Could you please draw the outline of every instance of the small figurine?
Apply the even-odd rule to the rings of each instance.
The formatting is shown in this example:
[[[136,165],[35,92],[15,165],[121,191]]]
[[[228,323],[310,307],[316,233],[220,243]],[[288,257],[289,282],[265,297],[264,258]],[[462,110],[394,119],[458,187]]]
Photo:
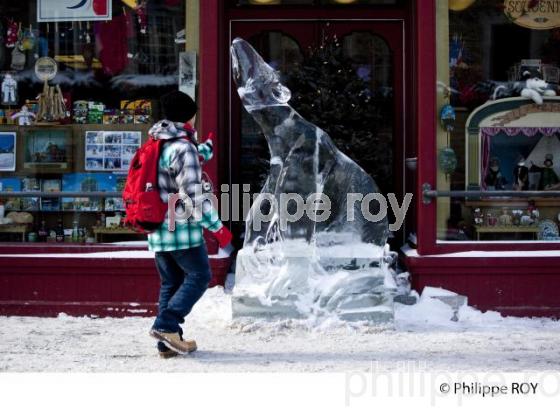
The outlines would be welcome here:
[[[495,157],[491,159],[489,169],[484,181],[488,190],[504,190],[506,185],[507,181],[503,176],[500,170],[500,162],[498,158]]]
[[[3,81],[1,86],[2,102],[3,105],[17,105],[17,82],[11,74],[6,74]]]
[[[518,159],[517,164],[514,168],[513,174],[514,178],[513,189],[519,191],[523,191],[528,190],[529,185],[529,181],[528,177],[529,173],[529,169],[526,165],[526,161],[524,157],[520,156]]]
[[[494,213],[489,212],[487,214],[487,226],[491,226],[492,227],[497,225],[498,221],[497,217],[493,214]]]
[[[12,121],[17,119],[19,127],[20,126],[29,126],[36,117],[36,116],[33,112],[29,111],[29,108],[25,105],[24,105],[19,112],[16,113],[11,116]]]
[[[473,216],[475,225],[481,226],[484,225],[484,216],[480,209],[481,208],[475,208]]]
[[[518,226],[521,224],[521,217],[523,213],[524,212],[518,209],[512,211],[513,225]]]
[[[502,213],[500,216],[498,221],[500,226],[511,226],[512,224],[512,217],[509,213],[508,208],[503,207],[505,208],[502,209]]]
[[[534,222],[533,218],[531,216],[531,212],[528,210],[526,210],[524,214],[521,217],[521,218],[520,222],[522,226],[529,226],[533,224]]]
[[[557,175],[553,167],[553,154],[548,154],[545,156],[544,167],[542,170],[542,174],[540,182],[540,188],[544,190],[550,190],[554,186],[560,182],[560,180]]]

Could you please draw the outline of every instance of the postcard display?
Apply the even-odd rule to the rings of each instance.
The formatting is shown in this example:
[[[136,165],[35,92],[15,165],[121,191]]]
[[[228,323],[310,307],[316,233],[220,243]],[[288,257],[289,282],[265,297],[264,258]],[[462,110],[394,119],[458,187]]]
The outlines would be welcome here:
[[[103,242],[114,242],[120,240],[142,239],[119,223],[124,213],[124,205],[120,197],[93,198],[83,197],[42,197],[41,193],[64,192],[122,192],[131,160],[146,136],[149,124],[71,124],[67,125],[19,126],[0,125],[0,192],[38,192],[38,197],[0,197],[0,242],[17,241],[67,242],[95,242],[97,235],[102,234]]]

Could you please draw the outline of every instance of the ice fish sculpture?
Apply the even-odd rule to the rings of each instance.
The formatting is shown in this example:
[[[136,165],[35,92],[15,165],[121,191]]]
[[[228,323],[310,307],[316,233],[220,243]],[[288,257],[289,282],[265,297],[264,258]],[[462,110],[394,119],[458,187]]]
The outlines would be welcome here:
[[[369,319],[375,316],[392,317],[392,305],[385,296],[387,286],[392,286],[391,279],[383,267],[388,231],[387,218],[376,221],[364,217],[361,201],[352,201],[352,195],[378,193],[378,187],[372,178],[359,166],[339,150],[325,131],[306,120],[289,105],[291,94],[289,89],[281,83],[279,73],[266,63],[248,42],[238,38],[231,45],[232,72],[242,104],[258,124],[267,140],[270,152],[270,172],[259,197],[253,205],[247,220],[244,247],[238,254],[233,305],[234,316],[276,316],[301,317],[321,311],[334,312],[351,319]],[[288,220],[281,214],[282,194],[290,195],[295,194],[306,200],[313,194],[323,194],[330,200],[330,214],[327,218],[311,218],[308,213]],[[289,201],[285,209],[290,216],[296,213],[297,201]],[[379,202],[369,201],[370,215],[378,215]],[[364,313],[366,308],[374,308],[374,314]],[[256,225],[255,218],[260,218]]]

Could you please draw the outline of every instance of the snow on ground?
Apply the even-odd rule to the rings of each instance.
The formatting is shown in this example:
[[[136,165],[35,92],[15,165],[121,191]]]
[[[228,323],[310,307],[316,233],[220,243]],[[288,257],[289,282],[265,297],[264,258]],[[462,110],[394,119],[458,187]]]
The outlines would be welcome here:
[[[395,371],[407,366],[425,370],[476,371],[529,371],[560,370],[560,322],[547,319],[504,318],[494,312],[482,313],[466,305],[459,310],[459,322],[451,322],[452,308],[438,300],[423,296],[415,306],[397,305],[395,324],[390,326],[373,326],[365,324],[344,324],[331,319],[321,322],[288,320],[276,322],[241,320],[231,321],[230,296],[219,287],[209,290],[196,306],[185,324],[186,335],[196,338],[200,350],[191,355],[164,360],[156,356],[155,341],[146,334],[152,323],[152,318],[75,318],[62,314],[57,318],[0,317],[0,371],[103,371],[108,372],[161,371],[166,372],[313,371],[370,371],[373,367],[378,371]]]

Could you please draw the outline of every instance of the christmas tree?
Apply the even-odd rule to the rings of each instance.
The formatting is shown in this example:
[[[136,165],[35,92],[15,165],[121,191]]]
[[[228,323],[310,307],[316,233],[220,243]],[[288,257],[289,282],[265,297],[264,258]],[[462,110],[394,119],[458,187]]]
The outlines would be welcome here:
[[[360,72],[362,65],[344,54],[344,50],[337,38],[333,36],[324,38],[320,47],[310,49],[302,63],[296,65],[286,76],[286,82],[292,93],[290,104],[307,120],[317,125],[327,132],[341,151],[355,161],[374,178],[383,192],[392,192],[392,136],[380,132],[379,123],[392,123],[392,95],[378,93],[367,73]]]

